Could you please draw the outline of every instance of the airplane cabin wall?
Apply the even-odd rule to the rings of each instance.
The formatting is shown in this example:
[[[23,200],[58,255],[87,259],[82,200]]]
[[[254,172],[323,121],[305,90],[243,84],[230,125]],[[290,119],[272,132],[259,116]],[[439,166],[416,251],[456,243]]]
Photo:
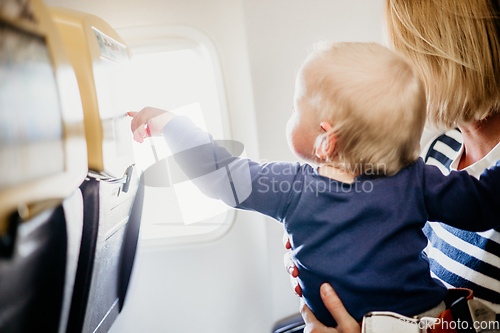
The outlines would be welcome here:
[[[334,41],[382,41],[382,0],[312,0],[144,0],[140,2],[131,0],[89,0],[83,1],[61,0],[45,0],[47,5],[67,7],[91,13],[100,17],[116,29],[135,26],[182,25],[193,27],[205,33],[217,47],[223,72],[233,138],[244,143],[249,157],[260,160],[296,160],[290,151],[285,139],[285,125],[291,113],[295,75],[315,40],[322,38]],[[140,246],[124,311],[118,318],[110,332],[212,332],[223,333],[246,332],[250,333],[270,332],[273,323],[284,317],[298,312],[299,300],[293,293],[283,266],[282,226],[278,223],[253,213],[238,211],[233,226],[225,236],[209,243],[147,250]]]

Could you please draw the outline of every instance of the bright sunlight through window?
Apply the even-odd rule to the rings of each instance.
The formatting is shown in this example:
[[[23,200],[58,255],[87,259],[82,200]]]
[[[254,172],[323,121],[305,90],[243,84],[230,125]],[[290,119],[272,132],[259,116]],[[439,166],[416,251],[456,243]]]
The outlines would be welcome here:
[[[112,93],[115,105],[126,111],[138,111],[147,106],[157,107],[190,117],[197,125],[211,133],[215,139],[223,139],[223,119],[214,69],[210,56],[201,44],[183,42],[177,48],[147,53],[137,52],[125,70],[113,74]],[[189,181],[169,187],[146,187],[141,229],[141,238],[146,239],[156,239],[209,233],[228,223],[228,208],[218,201],[206,197]],[[145,170],[156,162],[153,152],[155,148],[160,161],[171,154],[162,137],[148,139],[142,144],[134,143],[134,151],[137,168]]]

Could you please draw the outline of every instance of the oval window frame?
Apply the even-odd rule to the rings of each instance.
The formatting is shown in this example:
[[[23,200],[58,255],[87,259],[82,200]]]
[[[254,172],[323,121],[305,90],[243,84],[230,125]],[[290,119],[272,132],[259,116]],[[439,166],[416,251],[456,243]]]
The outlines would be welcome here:
[[[232,139],[229,117],[229,113],[225,87],[220,60],[216,47],[209,37],[202,32],[194,28],[186,26],[143,26],[141,27],[131,27],[117,28],[116,31],[123,39],[133,54],[144,54],[191,48],[199,48],[211,61],[213,67],[214,77],[216,84],[224,139],[228,140]],[[212,242],[222,237],[229,232],[234,223],[236,213],[236,209],[229,209],[225,218],[217,229],[206,233],[153,238],[141,238],[139,245],[145,250],[156,250],[163,247],[169,247],[175,245],[186,245]]]

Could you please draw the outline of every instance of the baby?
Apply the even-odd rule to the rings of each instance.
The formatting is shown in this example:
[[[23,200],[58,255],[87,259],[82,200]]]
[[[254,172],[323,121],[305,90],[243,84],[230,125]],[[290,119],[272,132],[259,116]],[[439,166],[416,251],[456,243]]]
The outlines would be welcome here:
[[[277,162],[262,164],[232,156],[189,120],[155,108],[146,108],[138,113],[131,113],[134,139],[141,142],[149,135],[163,135],[184,172],[207,195],[222,200],[232,207],[256,211],[272,217],[283,223],[289,235],[305,301],[319,320],[328,326],[335,326],[335,322],[321,300],[319,291],[321,284],[328,282],[333,286],[349,313],[358,321],[369,311],[392,311],[409,316],[417,315],[440,305],[448,290],[430,275],[428,262],[422,251],[428,242],[421,230],[426,221],[440,221],[462,229],[479,231],[498,226],[500,210],[500,168],[487,169],[479,181],[463,172],[454,172],[444,177],[436,167],[426,166],[419,157],[419,142],[426,116],[425,92],[417,72],[400,56],[377,44],[324,42],[316,45],[297,75],[294,99],[294,110],[287,127],[288,142],[296,155],[311,164]]]

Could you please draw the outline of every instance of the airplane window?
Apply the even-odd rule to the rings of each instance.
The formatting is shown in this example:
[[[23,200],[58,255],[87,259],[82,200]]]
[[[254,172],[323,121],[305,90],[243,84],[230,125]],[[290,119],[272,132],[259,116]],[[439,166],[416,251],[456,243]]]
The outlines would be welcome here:
[[[220,85],[217,81],[212,58],[204,45],[186,40],[178,40],[168,43],[166,48],[135,48],[131,47],[134,57],[125,70],[113,75],[112,92],[114,101],[124,112],[141,110],[143,107],[150,106],[173,111],[177,114],[186,115],[199,126],[208,131],[217,139],[228,139],[227,130],[224,126],[224,116],[220,98]],[[171,185],[160,184],[146,187],[141,229],[141,239],[146,240],[171,240],[175,238],[213,233],[219,229],[229,228],[234,213],[221,203],[205,196],[189,182]],[[162,137],[148,139],[142,144],[134,142],[133,148],[137,167],[141,170],[146,170],[150,167],[160,163],[165,157],[172,155]],[[164,163],[165,174],[168,178],[169,170]]]

